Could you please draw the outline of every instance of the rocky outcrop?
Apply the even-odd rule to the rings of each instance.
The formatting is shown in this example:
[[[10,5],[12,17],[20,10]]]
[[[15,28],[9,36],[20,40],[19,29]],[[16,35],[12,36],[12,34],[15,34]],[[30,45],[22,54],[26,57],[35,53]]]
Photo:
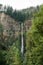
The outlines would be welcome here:
[[[3,13],[0,13],[0,22],[3,26],[4,30],[3,34],[6,35],[12,34],[12,32],[15,36],[16,38],[19,34],[20,27],[19,23],[14,20],[14,19],[7,15]]]
[[[9,34],[12,34],[12,32],[15,37],[16,38],[20,33],[20,24],[8,15],[7,15],[4,13],[0,13],[0,22],[3,26],[3,30],[4,28],[3,34],[9,36]],[[26,20],[24,24],[24,31],[28,31],[28,30],[31,25],[31,20]]]

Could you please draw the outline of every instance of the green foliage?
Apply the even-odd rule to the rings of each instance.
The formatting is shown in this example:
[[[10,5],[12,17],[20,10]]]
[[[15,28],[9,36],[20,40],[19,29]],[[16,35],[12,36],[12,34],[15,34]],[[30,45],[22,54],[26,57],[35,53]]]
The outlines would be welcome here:
[[[2,33],[4,29],[3,30],[3,26],[0,22],[0,33]]]
[[[27,31],[27,36],[26,45],[26,49],[25,58],[24,65],[43,65],[43,13],[42,15],[43,10],[43,6],[41,6],[39,12],[36,14],[34,19],[33,20],[32,25],[29,31],[28,33]]]
[[[24,22],[26,17],[25,13],[15,10],[13,13],[13,17],[16,21],[20,22]]]
[[[15,46],[21,51],[21,44],[20,35],[19,35],[15,42]]]
[[[6,51],[2,50],[0,50],[0,65],[6,65]]]
[[[18,48],[17,48],[13,45],[14,46],[10,46],[12,47],[10,48],[8,53],[7,56],[7,64],[12,65],[21,65],[21,54]]]
[[[10,15],[12,18],[13,8],[9,6],[7,8],[6,14]]]

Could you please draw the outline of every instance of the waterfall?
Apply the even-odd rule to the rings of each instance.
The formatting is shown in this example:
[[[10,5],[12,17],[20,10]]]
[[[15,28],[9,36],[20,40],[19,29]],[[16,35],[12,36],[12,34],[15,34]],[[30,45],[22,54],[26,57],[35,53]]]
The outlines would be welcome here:
[[[21,51],[22,55],[24,51],[24,47],[23,38],[23,22],[21,25]]]
[[[1,13],[1,22],[3,18],[3,13]]]
[[[1,23],[4,24],[3,20],[4,14],[5,13],[1,13]]]

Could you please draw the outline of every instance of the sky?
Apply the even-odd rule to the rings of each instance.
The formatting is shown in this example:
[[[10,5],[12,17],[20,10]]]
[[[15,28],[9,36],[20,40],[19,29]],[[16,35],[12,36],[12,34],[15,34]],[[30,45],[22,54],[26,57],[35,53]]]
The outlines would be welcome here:
[[[18,10],[28,8],[31,6],[35,6],[43,4],[43,0],[0,0],[0,4],[2,4],[8,6],[6,5],[10,6],[9,5],[13,7],[13,9],[17,9]]]

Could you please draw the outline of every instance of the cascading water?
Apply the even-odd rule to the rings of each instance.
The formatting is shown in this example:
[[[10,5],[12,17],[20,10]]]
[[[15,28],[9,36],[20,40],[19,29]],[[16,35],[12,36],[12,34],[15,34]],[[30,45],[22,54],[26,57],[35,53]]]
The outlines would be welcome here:
[[[21,25],[21,51],[22,55],[24,51],[24,47],[23,38],[23,22]]]
[[[1,13],[1,22],[3,25],[3,20],[2,22],[4,15],[4,13]]]

